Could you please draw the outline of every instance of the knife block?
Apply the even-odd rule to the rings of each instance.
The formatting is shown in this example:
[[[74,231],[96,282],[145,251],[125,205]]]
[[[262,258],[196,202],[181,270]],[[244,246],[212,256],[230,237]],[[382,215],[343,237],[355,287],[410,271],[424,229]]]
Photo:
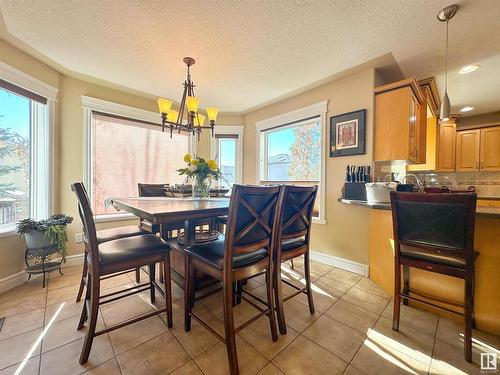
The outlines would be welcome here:
[[[365,182],[346,182],[344,185],[344,199],[353,200],[358,200],[365,201],[367,200],[367,196],[366,191]]]

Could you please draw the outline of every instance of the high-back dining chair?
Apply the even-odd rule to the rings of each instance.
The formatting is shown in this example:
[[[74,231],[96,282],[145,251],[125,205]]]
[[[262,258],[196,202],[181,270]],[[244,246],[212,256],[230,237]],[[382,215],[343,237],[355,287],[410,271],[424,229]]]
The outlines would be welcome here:
[[[142,183],[138,183],[138,192],[140,197],[159,197],[166,196],[165,187],[168,185],[164,184],[156,184]]]
[[[185,330],[189,331],[191,327],[191,317],[207,328],[225,344],[229,363],[229,368],[232,375],[239,373],[235,336],[236,333],[264,315],[268,315],[272,340],[277,341],[277,332],[274,311],[272,290],[273,254],[273,240],[280,187],[259,187],[234,185],[231,197],[225,238],[210,243],[193,245],[185,249],[187,257],[185,271]],[[192,312],[194,300],[193,275],[195,269],[199,269],[222,281],[223,287],[223,302],[225,337],[222,337]],[[267,294],[267,301],[255,299],[266,306],[262,307],[253,301],[242,296],[247,302],[258,310],[258,314],[238,327],[234,328],[233,311],[233,283],[250,278],[265,271]]]
[[[135,225],[120,227],[102,230],[96,232],[96,237],[98,244],[117,239],[147,234],[148,232],[139,226]],[[86,261],[84,262],[80,284],[76,299],[76,303],[80,301],[85,287],[87,272],[88,270]],[[84,194],[86,198],[90,203],[89,195],[83,183],[80,183]],[[140,283],[140,270],[136,268],[136,281]],[[85,258],[89,252],[85,243]],[[118,274],[116,275],[109,275],[103,278],[104,279],[120,275]],[[83,228],[83,233],[85,237],[86,235],[85,228]]]
[[[75,183],[70,186],[77,197],[79,214],[84,226],[86,235],[84,239],[88,251],[84,260],[88,269],[86,280],[87,287],[85,300],[77,330],[81,329],[87,321],[87,330],[79,360],[80,364],[86,363],[89,357],[94,337],[159,314],[167,313],[167,325],[172,328],[172,302],[170,278],[170,247],[160,238],[152,234],[116,239],[99,244],[89,199],[82,183]],[[164,273],[168,276],[165,283],[164,292],[166,304],[165,308],[137,317],[96,332],[96,326],[99,306],[150,289],[151,303],[155,303],[155,289],[159,288],[154,279],[154,265],[159,262],[164,262]],[[100,287],[101,277],[137,268],[148,264],[150,272],[150,282],[100,296]]]
[[[474,251],[474,232],[477,195],[473,193],[455,194],[391,192],[391,202],[393,221],[395,256],[395,276],[393,322],[393,330],[399,330],[400,306],[401,299],[417,301],[438,308],[444,308],[428,301],[409,294],[419,295],[409,287],[409,280],[405,279],[408,284],[401,292],[401,266],[412,267],[463,279],[465,283],[464,296],[464,357],[470,363],[472,359],[472,330],[474,322],[474,280],[475,276],[474,265],[478,253]],[[451,312],[456,312],[450,309],[445,309]]]
[[[301,293],[305,293],[308,298],[309,312],[313,315],[315,311],[311,286],[310,265],[309,252],[310,234],[312,223],[312,214],[318,189],[317,186],[301,186],[283,185],[280,200],[275,240],[275,249],[273,282],[275,290],[277,316],[279,329],[281,334],[286,334],[286,323],[283,302]],[[299,256],[304,256],[304,271],[306,284],[305,287],[298,287],[292,283],[281,278],[281,262],[290,261]],[[282,292],[282,281],[298,291],[284,298]]]

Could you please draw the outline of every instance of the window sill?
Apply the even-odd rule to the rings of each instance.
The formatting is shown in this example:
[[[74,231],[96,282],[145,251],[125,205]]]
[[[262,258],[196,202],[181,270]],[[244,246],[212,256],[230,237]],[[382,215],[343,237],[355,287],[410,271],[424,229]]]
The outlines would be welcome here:
[[[316,218],[312,218],[312,223],[315,224],[319,224],[323,225],[327,224],[327,220],[325,219]]]
[[[0,239],[2,238],[6,238],[11,237],[18,236],[17,230],[15,225],[10,226],[10,225],[0,229]]]
[[[130,213],[119,213],[121,214],[116,214],[98,215],[94,217],[95,222],[98,223],[108,222],[123,221],[138,219],[137,216],[134,215]]]

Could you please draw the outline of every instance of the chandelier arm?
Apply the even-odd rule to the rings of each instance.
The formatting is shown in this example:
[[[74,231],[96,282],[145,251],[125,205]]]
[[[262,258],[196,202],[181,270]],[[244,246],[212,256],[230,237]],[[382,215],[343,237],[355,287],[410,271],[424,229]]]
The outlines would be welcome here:
[[[178,126],[180,126],[182,123],[186,101],[187,91],[187,81],[185,81],[184,86],[183,94],[179,110],[179,113],[177,121]]]

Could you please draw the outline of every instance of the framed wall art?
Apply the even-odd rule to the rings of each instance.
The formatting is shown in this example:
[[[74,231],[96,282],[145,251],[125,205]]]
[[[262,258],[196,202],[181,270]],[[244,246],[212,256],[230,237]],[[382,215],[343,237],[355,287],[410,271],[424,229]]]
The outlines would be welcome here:
[[[366,124],[366,109],[364,109],[330,117],[330,157],[335,157],[353,155],[365,154]]]

